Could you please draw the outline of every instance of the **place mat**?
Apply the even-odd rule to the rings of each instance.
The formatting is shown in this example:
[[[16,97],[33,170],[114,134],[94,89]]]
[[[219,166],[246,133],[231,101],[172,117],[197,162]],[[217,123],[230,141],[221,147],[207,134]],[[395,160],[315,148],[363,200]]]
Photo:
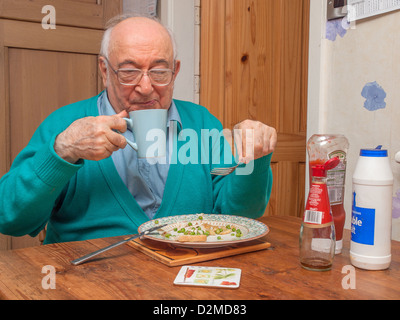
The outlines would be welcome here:
[[[193,248],[177,247],[170,244],[160,242],[148,239],[139,239],[139,238],[126,243],[130,246],[158,261],[170,267],[178,266],[217,259],[230,256],[257,251],[267,249],[272,245],[263,238],[244,243],[218,248]]]

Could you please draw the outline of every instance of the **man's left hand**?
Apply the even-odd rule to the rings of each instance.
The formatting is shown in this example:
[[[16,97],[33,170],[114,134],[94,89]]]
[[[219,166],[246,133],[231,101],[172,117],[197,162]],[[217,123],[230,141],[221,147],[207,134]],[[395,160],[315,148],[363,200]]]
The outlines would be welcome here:
[[[245,120],[234,126],[235,142],[238,150],[237,150],[239,157],[239,162],[248,163],[253,160],[266,156],[274,151],[277,143],[277,133],[275,129],[266,125],[262,122],[251,120]]]

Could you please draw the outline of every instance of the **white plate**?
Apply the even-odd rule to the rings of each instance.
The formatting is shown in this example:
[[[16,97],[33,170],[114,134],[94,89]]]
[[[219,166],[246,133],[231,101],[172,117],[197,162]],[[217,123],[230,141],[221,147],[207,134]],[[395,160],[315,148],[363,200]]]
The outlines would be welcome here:
[[[139,233],[143,232],[158,225],[168,224],[162,230],[168,233],[173,233],[175,228],[179,229],[190,222],[194,225],[207,222],[209,224],[217,226],[225,226],[229,224],[230,226],[241,230],[241,236],[237,238],[235,233],[219,236],[208,236],[206,242],[181,242],[174,239],[167,239],[158,232],[153,232],[144,236],[145,238],[182,247],[195,248],[214,248],[227,246],[240,243],[246,242],[260,238],[268,234],[269,228],[262,222],[249,218],[231,215],[205,214],[194,214],[190,215],[183,215],[161,218],[149,221],[141,225],[138,230]],[[199,219],[200,215],[203,219]]]

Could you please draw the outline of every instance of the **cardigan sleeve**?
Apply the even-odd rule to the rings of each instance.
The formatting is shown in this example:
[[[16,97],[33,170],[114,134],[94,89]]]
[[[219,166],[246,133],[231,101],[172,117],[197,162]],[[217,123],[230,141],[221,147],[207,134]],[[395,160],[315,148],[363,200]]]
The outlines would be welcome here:
[[[272,171],[270,166],[272,155],[271,153],[246,165],[242,165],[229,175],[225,176],[212,176],[213,198],[214,207],[212,212],[216,213],[245,216],[251,218],[258,218],[263,215],[270,198],[273,180]],[[234,161],[232,158],[231,147],[225,138],[223,143],[218,143],[210,144],[210,154],[219,158],[217,166],[231,166]],[[216,133],[220,138],[223,131],[223,127],[219,120],[208,113],[205,127],[217,129]],[[214,167],[214,158],[209,161],[213,164],[210,169]],[[221,140],[215,139],[211,139],[216,142]],[[227,161],[228,165],[224,165]]]
[[[217,176],[213,179],[214,187],[214,212],[224,214],[239,215],[254,219],[263,216],[271,194],[273,180],[272,171],[270,165],[272,154],[251,162],[245,167],[237,168],[235,172],[227,176]]]
[[[51,215],[53,209],[60,194],[65,186],[71,178],[83,164],[82,162],[77,164],[71,164],[58,157],[53,148],[55,136],[36,150],[32,145],[28,145],[18,156],[15,160],[10,170],[0,181],[0,228],[1,233],[14,236],[21,236],[27,234],[35,236],[43,229]]]
[[[70,123],[71,119],[66,119],[63,112],[55,112],[46,119],[39,127],[26,147],[16,157],[8,173],[3,176],[0,181],[0,233],[15,236],[20,236],[28,234],[35,236],[43,229],[51,215],[54,207],[60,194],[71,178],[83,165],[83,161],[73,164],[68,163],[59,157],[54,150],[54,142],[58,133]]]

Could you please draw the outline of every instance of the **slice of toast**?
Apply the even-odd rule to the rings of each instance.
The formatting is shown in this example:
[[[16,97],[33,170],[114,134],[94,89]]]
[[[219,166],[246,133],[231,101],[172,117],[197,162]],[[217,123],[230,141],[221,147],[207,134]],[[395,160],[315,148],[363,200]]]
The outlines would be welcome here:
[[[179,242],[206,242],[207,240],[207,236],[205,235],[181,235],[178,239]]]

